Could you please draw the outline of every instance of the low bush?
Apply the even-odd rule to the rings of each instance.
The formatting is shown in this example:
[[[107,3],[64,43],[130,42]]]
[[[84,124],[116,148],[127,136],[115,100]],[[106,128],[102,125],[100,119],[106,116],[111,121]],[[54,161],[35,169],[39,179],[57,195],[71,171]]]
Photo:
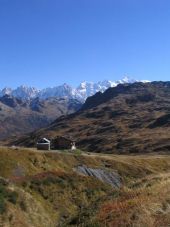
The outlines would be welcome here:
[[[6,205],[4,197],[1,195],[0,196],[0,214],[3,214],[6,210]]]
[[[17,202],[18,197],[18,193],[14,191],[15,192],[8,192],[8,201],[14,204],[18,203]]]
[[[16,204],[17,203],[18,193],[14,191],[9,191],[11,190],[7,189],[6,185],[5,185],[2,183],[0,183],[0,214],[3,214],[6,210],[6,202],[8,201],[14,204]]]
[[[26,205],[24,201],[20,201],[20,203],[19,204],[21,209],[25,212],[27,211],[27,209]]]

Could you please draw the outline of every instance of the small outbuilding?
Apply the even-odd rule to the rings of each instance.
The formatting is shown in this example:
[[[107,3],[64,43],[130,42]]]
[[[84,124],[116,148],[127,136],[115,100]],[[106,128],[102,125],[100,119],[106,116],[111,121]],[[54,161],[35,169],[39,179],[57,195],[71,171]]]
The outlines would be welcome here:
[[[37,143],[37,150],[50,150],[51,143],[50,140],[46,139],[47,138],[44,138],[40,139]]]
[[[76,141],[74,139],[67,137],[61,136],[59,136],[55,138],[51,141],[51,145],[52,149],[61,150],[68,149],[72,150],[76,150]]]

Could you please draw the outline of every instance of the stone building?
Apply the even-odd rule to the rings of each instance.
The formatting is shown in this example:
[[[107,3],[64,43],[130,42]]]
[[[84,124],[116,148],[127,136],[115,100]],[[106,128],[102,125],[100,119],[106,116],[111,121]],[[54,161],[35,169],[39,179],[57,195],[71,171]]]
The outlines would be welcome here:
[[[51,147],[52,149],[61,150],[68,149],[72,150],[76,150],[76,141],[74,139],[67,137],[61,136],[59,136],[55,138],[51,141]]]

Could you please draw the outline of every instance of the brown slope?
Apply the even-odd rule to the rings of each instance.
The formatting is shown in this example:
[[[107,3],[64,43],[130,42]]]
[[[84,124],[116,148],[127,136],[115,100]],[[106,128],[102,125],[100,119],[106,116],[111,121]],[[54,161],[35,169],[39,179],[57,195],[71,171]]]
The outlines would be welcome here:
[[[150,83],[138,83],[122,85],[119,85],[115,88],[111,88],[102,94],[103,93],[98,93],[88,99],[79,112],[68,116],[59,118],[48,127],[35,132],[17,141],[16,144],[22,145],[33,146],[38,138],[45,136],[49,138],[53,138],[58,135],[66,135],[74,137],[78,142],[78,146],[89,151],[115,153],[153,152],[160,151],[170,151],[170,82],[154,82]]]
[[[75,100],[71,100],[64,98],[52,98],[42,101],[38,99],[34,99],[30,101],[29,100],[25,101],[6,95],[0,99],[0,140],[2,140],[12,136],[20,136],[43,127],[45,127],[55,120],[58,117],[72,113],[76,111],[82,104]]]

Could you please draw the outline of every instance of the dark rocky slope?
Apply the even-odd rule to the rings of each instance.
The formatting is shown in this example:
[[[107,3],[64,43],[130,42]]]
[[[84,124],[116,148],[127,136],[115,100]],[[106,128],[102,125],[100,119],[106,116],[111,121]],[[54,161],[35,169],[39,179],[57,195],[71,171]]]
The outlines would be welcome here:
[[[150,83],[139,83],[118,85],[116,88],[110,88],[103,93],[99,93],[87,99],[81,110],[75,113],[65,117],[61,117],[55,121],[45,129],[40,130],[16,141],[14,144],[28,146],[34,146],[36,141],[40,137],[45,136],[49,138],[52,138],[58,135],[66,135],[74,137],[77,141],[78,147],[89,151],[113,153],[129,153],[152,152],[170,151],[170,82],[154,82]]]

